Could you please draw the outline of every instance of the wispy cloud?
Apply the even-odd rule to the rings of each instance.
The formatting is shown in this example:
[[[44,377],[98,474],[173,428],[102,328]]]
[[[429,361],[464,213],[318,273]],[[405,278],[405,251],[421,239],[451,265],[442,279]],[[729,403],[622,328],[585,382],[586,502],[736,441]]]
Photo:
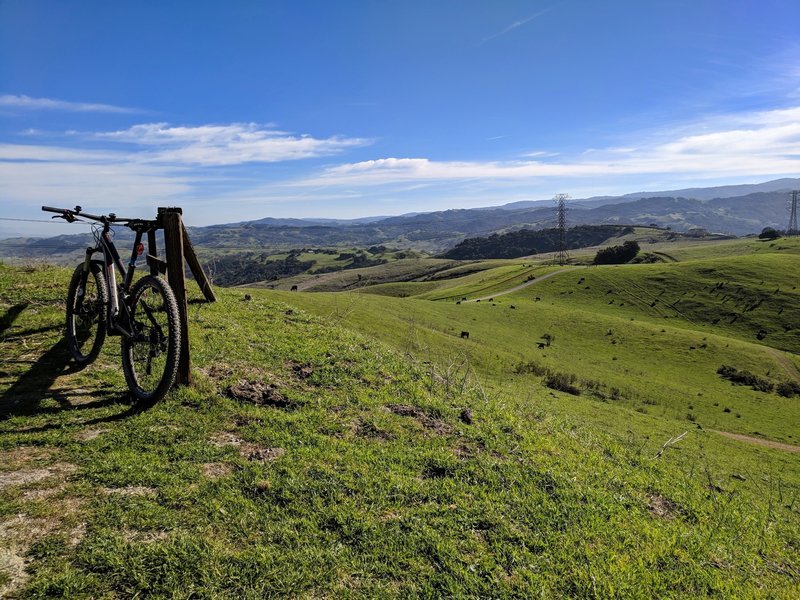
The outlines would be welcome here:
[[[504,35],[551,11],[554,7],[549,7],[525,18],[514,22],[509,25],[502,30],[484,38],[481,43],[484,43]]]
[[[571,160],[567,157],[557,161],[530,160],[547,156],[540,153],[528,154],[524,160],[491,161],[436,161],[421,157],[411,158],[391,157],[345,164],[328,168],[317,176],[296,183],[300,185],[377,185],[442,180],[501,180],[532,181],[543,178],[599,178],[649,174],[694,175],[698,177],[731,176],[761,176],[791,174],[800,171],[800,106],[786,109],[748,113],[725,118],[719,117],[689,127],[684,125],[671,134],[663,132],[658,140],[647,143],[638,139],[636,145],[610,147],[581,153]]]
[[[251,123],[237,123],[224,125],[174,126],[164,123],[138,124],[125,130],[95,134],[100,139],[127,143],[147,148],[150,152],[141,156],[141,159],[156,162],[216,166],[261,162],[266,163],[311,158],[336,154],[347,149],[366,145],[370,143],[369,139],[338,136],[319,138],[308,135],[299,135]]]
[[[121,210],[127,207],[136,214],[159,205],[184,203],[199,207],[209,195],[239,201],[233,191],[255,189],[267,179],[251,173],[244,179],[228,170],[212,170],[205,167],[288,161],[331,155],[353,147],[367,144],[370,140],[338,136],[323,138],[286,132],[267,125],[247,124],[208,125],[179,127],[160,123],[149,123],[117,131],[88,133],[73,132],[57,135],[29,130],[27,137],[51,141],[56,138],[58,143],[0,143],[0,201],[7,201],[19,206],[35,206],[39,204],[78,203],[99,210]],[[297,202],[316,191],[304,188],[300,195],[294,187]],[[327,197],[339,199],[345,197],[341,190]],[[226,218],[208,216],[207,222],[218,222]],[[219,213],[219,202],[213,208]]]
[[[25,95],[0,95],[0,107],[28,110],[43,110],[73,112],[106,113],[132,114],[146,112],[140,109],[131,108],[99,103],[95,103],[73,102],[48,98],[35,98]]]
[[[617,193],[657,187],[689,187],[704,182],[720,183],[778,176],[795,176],[800,170],[800,105],[776,110],[715,116],[653,132],[641,132],[588,152],[552,153],[542,149],[507,160],[436,160],[422,156],[377,158],[303,169],[300,159],[334,155],[370,142],[361,138],[299,135],[270,126],[253,124],[216,124],[180,127],[159,123],[142,124],[124,130],[63,136],[57,144],[0,144],[0,199],[20,205],[73,202],[111,211],[127,204],[140,213],[143,208],[170,203],[192,207],[192,214],[208,223],[236,219],[266,213],[294,216],[359,216],[455,207],[480,206],[553,195],[553,191],[568,189],[573,196]],[[278,178],[276,170],[208,168],[273,162],[294,161],[298,166]],[[36,138],[52,140],[50,135]]]

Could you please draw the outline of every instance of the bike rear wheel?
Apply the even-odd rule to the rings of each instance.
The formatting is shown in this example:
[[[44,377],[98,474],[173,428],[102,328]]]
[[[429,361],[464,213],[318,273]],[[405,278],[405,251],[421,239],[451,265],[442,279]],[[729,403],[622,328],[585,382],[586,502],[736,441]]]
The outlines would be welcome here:
[[[123,370],[128,387],[136,400],[150,404],[154,403],[163,398],[175,382],[179,360],[181,331],[177,303],[171,288],[161,277],[149,275],[140,279],[132,288],[129,299],[131,337],[122,336],[122,358]]]
[[[66,340],[68,349],[76,363],[81,366],[88,365],[96,359],[103,345],[106,334],[106,308],[108,301],[108,296],[105,279],[102,269],[97,263],[91,262],[89,271],[84,274],[84,264],[79,265],[73,273],[68,289],[66,315]]]

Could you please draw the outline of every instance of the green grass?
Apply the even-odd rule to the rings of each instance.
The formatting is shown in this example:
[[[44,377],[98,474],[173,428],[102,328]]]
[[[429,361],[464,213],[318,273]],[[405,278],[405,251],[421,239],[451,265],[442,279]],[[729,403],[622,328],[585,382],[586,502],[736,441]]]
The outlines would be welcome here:
[[[719,365],[729,364],[781,380],[788,378],[772,351],[767,347],[733,338],[662,324],[559,305],[506,297],[493,303],[454,304],[364,296],[346,297],[339,295],[300,295],[295,299],[287,296],[280,299],[329,318],[344,318],[347,323],[405,351],[436,361],[447,360],[448,355],[464,355],[487,382],[501,390],[517,379],[515,371],[518,364],[534,362],[552,370],[575,374],[589,382],[600,382],[606,395],[613,388],[620,390],[619,404],[683,420],[690,413],[704,426],[746,434],[757,433],[780,441],[792,441],[800,413],[797,398],[786,398],[732,385],[715,374]],[[557,337],[551,346],[541,350],[536,346],[546,332]],[[460,339],[461,330],[470,332],[469,340]],[[539,379],[525,377],[531,384]],[[577,279],[575,274],[561,276]]]
[[[704,332],[720,333],[794,352],[800,352],[800,291],[797,286],[800,275],[800,263],[790,254],[762,254],[728,259],[719,258],[670,264],[615,266],[599,266],[553,277],[541,284],[509,296],[513,299],[540,297],[542,301],[577,307],[606,315],[644,319],[654,323],[674,325]],[[758,332],[763,332],[761,341]]]
[[[461,304],[348,293],[305,294],[256,290],[218,290],[218,304],[189,306],[195,385],[175,391],[149,411],[136,411],[125,398],[116,339],[109,339],[97,363],[80,372],[69,371],[60,338],[68,271],[57,269],[24,270],[0,267],[0,409],[0,477],[49,469],[50,477],[0,487],[0,521],[20,520],[30,533],[16,539],[0,532],[0,546],[27,557],[29,573],[16,592],[25,597],[260,597],[280,595],[323,597],[541,596],[548,597],[795,597],[800,591],[800,472],[797,455],[723,438],[708,428],[744,432],[796,443],[798,403],[729,385],[713,372],[723,360],[761,374],[779,369],[772,351],[742,333],[693,330],[690,322],[603,311],[588,296],[582,305],[557,286],[577,282],[577,272],[557,276],[546,300],[528,298],[547,281],[495,303]],[[532,362],[603,384],[576,397],[545,388],[539,375],[515,372],[517,364]],[[292,404],[292,410],[250,404],[228,397],[224,390],[242,380],[273,384]],[[688,436],[654,459],[664,442],[686,430]],[[551,346],[539,351],[535,344],[545,332],[556,335]],[[249,460],[252,448],[268,453],[269,460]],[[480,277],[458,284],[477,289]],[[707,347],[690,351],[705,336]]]
[[[312,268],[311,272],[292,277],[282,279],[276,282],[264,282],[248,287],[265,287],[272,289],[289,290],[292,286],[297,285],[305,291],[343,291],[362,288],[389,282],[407,281],[427,277],[439,271],[450,268],[460,263],[456,261],[430,258],[405,258],[390,261],[385,264],[362,268],[345,270],[321,274],[314,274]]]

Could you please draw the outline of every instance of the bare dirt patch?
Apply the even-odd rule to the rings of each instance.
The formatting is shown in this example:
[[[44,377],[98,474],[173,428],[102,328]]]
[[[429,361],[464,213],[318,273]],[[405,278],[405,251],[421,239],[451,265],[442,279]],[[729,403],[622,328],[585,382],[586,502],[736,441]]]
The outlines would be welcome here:
[[[0,473],[0,490],[12,485],[24,485],[44,480],[53,477],[65,478],[68,475],[76,470],[76,466],[68,463],[57,463],[43,468],[33,469],[23,469]]]
[[[233,465],[227,463],[217,462],[205,463],[199,466],[204,477],[208,479],[215,480],[229,475],[233,473],[234,469]]]
[[[9,450],[0,452],[0,464],[7,470],[14,470],[23,468],[31,465],[31,463],[47,461],[52,458],[52,452],[44,448],[32,446],[19,446]]]
[[[680,506],[659,494],[648,494],[648,508],[651,514],[660,518],[669,520],[674,518],[680,514]]]
[[[353,433],[359,437],[375,439],[384,441],[392,438],[392,435],[388,432],[384,431],[379,428],[372,422],[359,417],[353,425]]]
[[[239,401],[263,406],[267,406],[286,409],[292,409],[297,407],[296,403],[290,401],[279,391],[276,385],[272,384],[267,384],[257,381],[239,381],[239,383],[228,388],[226,393],[229,397]]]
[[[216,380],[221,380],[231,376],[233,373],[233,369],[228,365],[224,363],[215,363],[207,368],[201,368],[200,371],[207,375],[210,378]]]
[[[213,445],[218,447],[235,446],[240,446],[245,441],[240,438],[231,432],[218,432],[211,437],[210,442]]]
[[[58,502],[57,518],[32,518],[22,513],[0,522],[0,572],[7,578],[4,584],[0,584],[0,598],[10,597],[17,590],[24,585],[28,578],[27,567],[30,561],[27,555],[32,545],[47,535],[60,530],[65,530],[64,523],[66,519],[73,519],[82,504],[78,498],[68,498]],[[85,522],[80,522],[65,533],[70,544],[77,544],[85,533]]]
[[[314,372],[314,367],[309,363],[303,363],[291,362],[289,365],[294,374],[297,378],[301,380],[305,380],[312,376]]]
[[[445,435],[451,432],[451,428],[447,423],[440,419],[429,414],[421,408],[413,405],[397,404],[389,404],[385,407],[395,414],[402,416],[406,416],[414,418],[424,427],[432,431],[438,435]]]
[[[48,499],[61,493],[64,491],[64,486],[58,485],[60,486],[26,490],[22,494],[22,498],[27,501],[35,501]]]
[[[0,523],[0,573],[4,574],[8,579],[5,585],[0,585],[0,597],[5,597],[23,585],[29,577],[26,568],[29,562],[26,555],[31,545],[36,541],[51,531],[52,527],[43,519],[31,519],[24,515],[16,515],[16,516]]]
[[[276,460],[285,454],[285,449],[280,447],[269,447],[259,446],[255,444],[244,444],[240,449],[241,455],[251,461],[268,462]]]
[[[709,430],[729,438],[732,439],[749,443],[766,447],[795,453],[800,452],[800,446],[793,445],[741,434],[716,430]]]
[[[238,448],[240,455],[251,461],[257,461],[266,462],[275,460],[285,454],[285,449],[278,447],[269,447],[250,442],[247,442],[230,432],[220,432],[211,437],[211,443],[219,447],[232,446]],[[208,463],[211,464],[223,464],[221,463]]]

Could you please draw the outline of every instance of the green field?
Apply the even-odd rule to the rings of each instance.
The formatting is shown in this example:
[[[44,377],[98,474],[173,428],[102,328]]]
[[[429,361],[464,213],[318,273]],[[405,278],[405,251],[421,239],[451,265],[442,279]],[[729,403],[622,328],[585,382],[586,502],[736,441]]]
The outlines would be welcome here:
[[[524,259],[452,265],[408,264],[406,276],[375,267],[388,282],[341,292],[308,293],[258,289],[218,289],[219,303],[189,306],[195,381],[148,411],[137,411],[126,399],[116,340],[110,338],[97,363],[80,372],[70,370],[60,335],[68,270],[0,267],[0,592],[27,597],[471,597],[732,597],[795,598],[800,592],[800,398],[733,384],[716,373],[723,364],[747,371],[773,385],[800,380],[797,239],[768,244],[749,240],[668,246],[675,263],[575,268],[538,280],[561,269]],[[271,386],[270,401],[254,404],[235,392],[235,385]],[[524,290],[498,294],[523,283]]]

